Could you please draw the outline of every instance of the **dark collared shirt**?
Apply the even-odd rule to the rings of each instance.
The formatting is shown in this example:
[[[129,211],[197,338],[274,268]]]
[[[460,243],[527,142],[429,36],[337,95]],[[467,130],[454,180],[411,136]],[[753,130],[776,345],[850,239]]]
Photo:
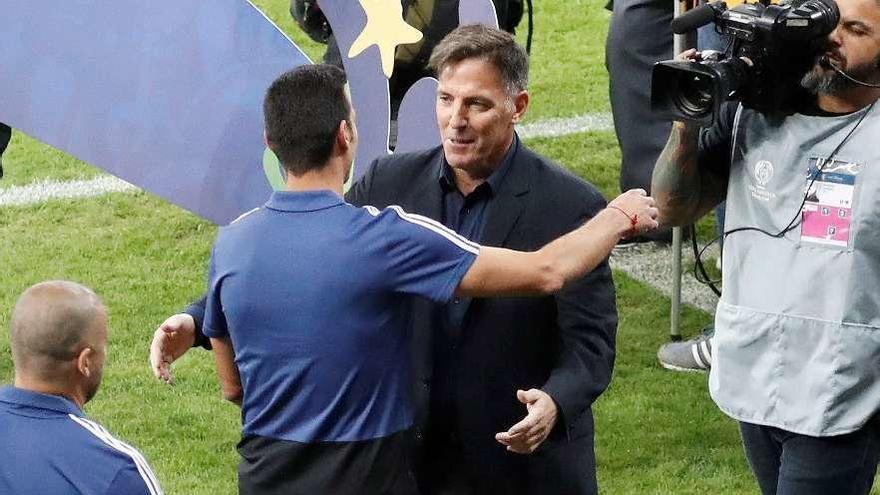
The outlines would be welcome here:
[[[443,204],[441,219],[442,223],[468,239],[477,242],[481,239],[485,218],[494,198],[501,186],[512,164],[512,159],[520,145],[518,136],[514,133],[514,138],[500,166],[481,184],[465,197],[456,185],[454,171],[444,158],[441,163],[439,173],[439,182],[442,190]],[[447,317],[444,325],[450,335],[456,335],[460,328],[468,305],[457,298],[445,308]]]

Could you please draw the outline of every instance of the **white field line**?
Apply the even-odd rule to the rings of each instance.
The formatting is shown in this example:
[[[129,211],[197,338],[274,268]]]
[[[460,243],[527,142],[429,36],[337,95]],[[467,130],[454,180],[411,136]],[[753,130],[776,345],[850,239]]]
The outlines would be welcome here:
[[[518,126],[517,130],[519,134],[523,139],[547,137],[559,137],[577,133],[592,131],[609,131],[613,130],[613,121],[610,113],[597,113],[578,116],[571,118],[557,118],[544,120]]]
[[[42,203],[53,200],[64,199],[87,198],[115,192],[129,192],[138,190],[138,188],[112,176],[100,176],[90,180],[78,180],[62,182],[52,181],[42,181],[23,186],[12,186],[0,190],[0,207],[9,206],[23,206]]]
[[[13,186],[4,188],[0,179],[0,206],[20,206],[40,203],[52,200],[61,199],[87,198],[113,192],[135,191],[137,188],[111,176],[101,176],[91,180],[79,180],[64,182],[44,181],[22,186]],[[519,126],[518,131],[521,137],[525,139],[541,137],[558,137],[588,131],[607,131],[613,129],[611,115],[607,113],[581,115],[571,118],[549,119]]]

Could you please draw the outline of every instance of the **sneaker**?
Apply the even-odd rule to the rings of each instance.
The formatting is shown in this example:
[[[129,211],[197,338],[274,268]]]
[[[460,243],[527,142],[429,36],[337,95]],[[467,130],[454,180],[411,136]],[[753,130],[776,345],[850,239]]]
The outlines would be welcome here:
[[[698,336],[690,340],[679,342],[672,342],[662,345],[656,354],[662,367],[673,371],[694,372],[704,372],[711,367],[712,357],[712,338],[714,334],[714,327],[710,325]]]

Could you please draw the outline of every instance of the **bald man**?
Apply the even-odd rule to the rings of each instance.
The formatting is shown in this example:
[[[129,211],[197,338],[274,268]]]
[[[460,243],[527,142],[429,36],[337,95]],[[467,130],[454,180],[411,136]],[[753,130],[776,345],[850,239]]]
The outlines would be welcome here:
[[[162,493],[156,478],[143,456],[134,448],[117,439],[101,426],[85,417],[82,408],[98,391],[107,353],[107,311],[99,297],[87,287],[68,281],[49,281],[32,286],[21,295],[13,311],[11,321],[11,347],[15,373],[14,385],[0,388],[0,493],[154,495]]]

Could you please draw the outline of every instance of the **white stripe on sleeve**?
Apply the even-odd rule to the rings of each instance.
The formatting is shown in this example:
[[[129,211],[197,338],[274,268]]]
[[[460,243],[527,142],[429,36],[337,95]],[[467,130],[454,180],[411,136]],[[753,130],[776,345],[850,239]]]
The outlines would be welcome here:
[[[433,231],[439,234],[458,246],[462,249],[477,255],[479,255],[480,245],[469,240],[450,229],[441,223],[427,217],[419,215],[407,213],[400,207],[395,205],[388,206],[402,219],[406,221],[423,227]]]
[[[157,479],[146,460],[139,451],[130,445],[116,438],[103,427],[95,422],[69,413],[69,417],[75,422],[94,435],[104,443],[129,456],[134,462],[138,471],[145,483],[151,495],[163,495]]]

